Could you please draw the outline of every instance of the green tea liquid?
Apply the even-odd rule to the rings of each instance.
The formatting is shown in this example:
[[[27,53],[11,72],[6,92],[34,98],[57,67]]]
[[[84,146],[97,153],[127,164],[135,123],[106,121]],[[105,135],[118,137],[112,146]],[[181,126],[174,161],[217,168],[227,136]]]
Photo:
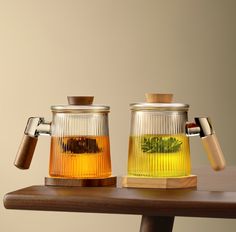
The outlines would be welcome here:
[[[129,143],[128,173],[128,175],[133,176],[161,177],[172,177],[185,176],[190,175],[191,171],[190,153],[189,146],[189,141],[188,137],[184,134],[180,134],[176,135],[150,135],[134,136],[130,136]]]

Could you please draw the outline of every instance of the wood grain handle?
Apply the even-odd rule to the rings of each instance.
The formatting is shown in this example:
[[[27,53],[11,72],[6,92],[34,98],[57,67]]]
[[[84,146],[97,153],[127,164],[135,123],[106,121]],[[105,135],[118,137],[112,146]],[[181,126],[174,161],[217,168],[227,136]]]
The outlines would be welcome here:
[[[24,134],[23,138],[16,156],[14,163],[15,166],[20,169],[28,169],[30,166],[31,162],[34,152],[38,139],[37,137],[33,137]]]
[[[202,138],[203,145],[205,149],[208,156],[208,158],[212,167],[215,171],[223,170],[225,167],[225,159],[221,148],[218,140],[216,134],[211,134],[213,135],[210,135],[203,137]]]

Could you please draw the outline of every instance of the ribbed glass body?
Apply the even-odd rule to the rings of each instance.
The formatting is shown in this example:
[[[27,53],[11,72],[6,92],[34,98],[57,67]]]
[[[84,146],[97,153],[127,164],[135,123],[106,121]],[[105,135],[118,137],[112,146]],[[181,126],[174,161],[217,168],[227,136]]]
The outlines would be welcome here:
[[[137,110],[135,111],[131,111],[131,128],[129,142],[128,174],[132,176],[163,177],[173,177],[190,175],[191,171],[189,144],[189,140],[185,133],[185,126],[187,119],[187,112],[183,111],[169,111],[147,110]]]
[[[53,112],[51,135],[50,165],[49,170],[50,176],[55,177],[82,178],[92,178],[107,177],[111,175],[110,145],[109,144],[108,119],[108,113],[104,112],[100,112],[92,113],[94,112],[80,113],[69,113]]]

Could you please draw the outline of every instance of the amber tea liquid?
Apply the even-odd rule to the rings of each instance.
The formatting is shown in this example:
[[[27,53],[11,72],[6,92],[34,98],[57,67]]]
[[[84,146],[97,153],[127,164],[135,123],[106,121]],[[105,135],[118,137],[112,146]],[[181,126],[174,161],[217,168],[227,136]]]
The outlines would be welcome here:
[[[185,176],[190,175],[191,169],[190,156],[189,145],[189,141],[188,137],[184,134],[178,134],[176,135],[150,135],[134,136],[130,136],[129,143],[128,175],[138,176],[157,177],[168,177]]]
[[[107,177],[111,175],[111,164],[110,155],[109,136],[80,136],[76,137],[51,137],[51,144],[50,163],[49,172],[50,176],[55,177],[83,178],[92,178]]]

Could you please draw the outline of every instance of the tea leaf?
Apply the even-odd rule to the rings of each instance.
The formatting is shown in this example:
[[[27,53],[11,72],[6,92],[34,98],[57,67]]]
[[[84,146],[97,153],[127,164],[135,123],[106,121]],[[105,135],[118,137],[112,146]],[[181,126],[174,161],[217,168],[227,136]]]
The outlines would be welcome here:
[[[141,144],[141,148],[143,152],[148,153],[170,153],[177,152],[180,150],[182,142],[177,139],[173,137],[168,137],[154,136],[152,137],[143,137]]]
[[[66,141],[60,141],[61,147],[64,153],[65,152],[69,152],[78,154],[87,153],[98,153],[102,151],[102,149],[98,147],[98,145],[96,139],[85,137],[76,137],[74,138],[70,138]]]

